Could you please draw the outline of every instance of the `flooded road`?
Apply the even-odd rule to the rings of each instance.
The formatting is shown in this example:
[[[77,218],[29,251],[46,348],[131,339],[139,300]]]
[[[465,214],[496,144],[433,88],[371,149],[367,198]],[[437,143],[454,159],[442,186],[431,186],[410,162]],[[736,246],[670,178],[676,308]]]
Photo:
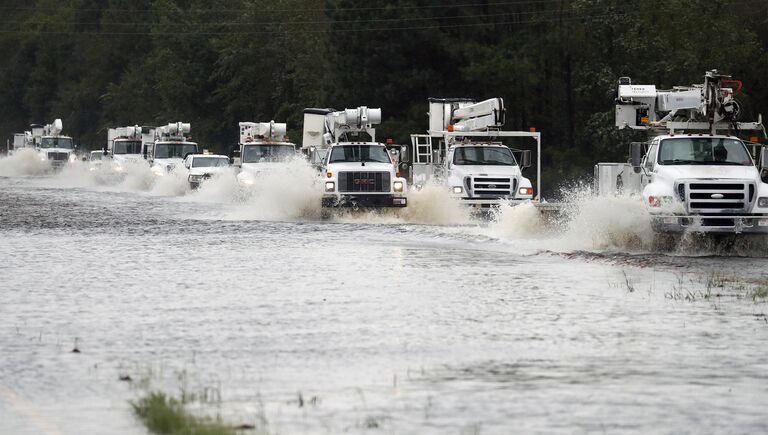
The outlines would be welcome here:
[[[763,239],[726,255],[703,248],[660,254],[644,249],[638,215],[618,202],[582,207],[567,228],[545,231],[524,206],[503,211],[495,222],[476,221],[426,193],[400,214],[345,215],[321,220],[312,195],[296,191],[277,209],[260,200],[235,201],[223,185],[190,194],[182,188],[136,188],[139,184],[102,185],[75,173],[49,177],[0,177],[0,434],[146,434],[129,403],[153,390],[195,398],[189,405],[193,412],[258,427],[254,433],[303,434],[368,433],[447,434],[502,434],[514,432],[754,433],[768,431],[764,407],[768,394],[768,308],[757,284],[768,279]],[[725,278],[739,273],[749,282],[735,284]]]

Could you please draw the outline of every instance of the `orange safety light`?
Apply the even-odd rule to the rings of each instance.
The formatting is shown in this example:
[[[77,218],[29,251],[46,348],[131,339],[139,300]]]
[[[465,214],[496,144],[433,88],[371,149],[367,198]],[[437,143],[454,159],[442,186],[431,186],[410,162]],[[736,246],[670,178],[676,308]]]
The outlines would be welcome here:
[[[400,178],[399,177],[401,176],[400,172],[396,172],[396,177]]]
[[[642,125],[643,124],[648,124],[649,122],[649,118],[647,117],[641,117],[640,121]]]
[[[389,138],[387,139],[386,140],[386,144],[388,145],[392,145],[393,143],[393,139]]]
[[[454,126],[450,124],[447,127],[447,131],[449,132],[453,132],[454,130]]]
[[[759,138],[757,137],[750,137],[750,142],[756,143],[759,142]]]
[[[327,178],[331,178],[332,176],[332,172],[327,172],[326,174]]]
[[[529,132],[534,133],[536,132],[536,128],[532,127],[530,129],[529,127]]]

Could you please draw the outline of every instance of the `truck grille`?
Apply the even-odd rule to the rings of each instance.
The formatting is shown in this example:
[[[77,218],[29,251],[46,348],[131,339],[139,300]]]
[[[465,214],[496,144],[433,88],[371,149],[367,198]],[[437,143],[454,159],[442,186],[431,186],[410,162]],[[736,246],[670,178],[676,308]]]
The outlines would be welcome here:
[[[707,214],[728,214],[744,212],[748,211],[755,198],[755,184],[751,182],[721,182],[713,181],[703,182],[694,181],[680,183],[677,187],[678,197],[686,203],[689,212]]]
[[[471,191],[474,197],[491,198],[500,198],[513,196],[516,188],[517,179],[513,178],[478,177],[477,177],[471,178]]]
[[[58,161],[65,161],[69,159],[69,153],[63,152],[48,152],[47,155],[49,160]]]
[[[391,188],[390,177],[390,172],[339,172],[338,180],[339,184],[339,192],[390,192]]]

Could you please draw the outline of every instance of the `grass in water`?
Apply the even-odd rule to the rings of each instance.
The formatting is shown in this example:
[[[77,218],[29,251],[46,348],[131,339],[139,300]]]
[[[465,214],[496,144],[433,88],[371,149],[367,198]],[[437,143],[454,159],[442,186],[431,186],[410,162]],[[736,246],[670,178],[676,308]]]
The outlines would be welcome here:
[[[160,392],[154,392],[132,404],[135,413],[152,433],[163,435],[233,435],[237,433],[235,429],[224,424],[220,421],[209,418],[198,417],[191,414],[186,410],[181,402]]]

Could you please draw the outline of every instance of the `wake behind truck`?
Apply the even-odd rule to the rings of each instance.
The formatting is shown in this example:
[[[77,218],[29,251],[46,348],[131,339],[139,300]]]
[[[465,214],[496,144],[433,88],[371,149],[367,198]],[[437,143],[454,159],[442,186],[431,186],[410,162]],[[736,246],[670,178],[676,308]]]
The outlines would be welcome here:
[[[327,207],[407,207],[407,180],[399,173],[397,157],[390,154],[385,144],[376,142],[376,132],[373,126],[381,122],[381,109],[362,106],[355,109],[347,109],[340,111],[310,108],[304,110],[304,119],[302,151],[311,161],[319,166],[323,174],[323,191],[322,206]]]
[[[658,232],[743,233],[768,233],[768,157],[765,146],[758,143],[757,136],[746,142],[738,136],[747,132],[756,132],[766,138],[761,116],[756,122],[738,122],[742,107],[735,97],[742,88],[742,82],[713,70],[706,73],[703,84],[659,90],[653,85],[636,85],[627,77],[619,78],[616,103],[616,125],[619,129],[628,128],[648,132],[649,140],[643,143],[635,142],[630,145],[629,163],[600,163],[595,166],[595,190],[600,194],[612,194],[619,191],[640,194],[651,219],[652,227]]]
[[[11,155],[23,149],[30,149],[36,151],[41,161],[48,162],[54,170],[63,168],[67,164],[72,163],[76,160],[75,149],[73,138],[62,134],[63,126],[61,119],[56,119],[53,123],[45,125],[32,124],[30,130],[23,133],[14,134],[13,146],[9,145],[8,153]]]
[[[483,208],[497,206],[502,203],[515,204],[525,201],[538,200],[540,189],[540,133],[535,131],[501,131],[505,121],[505,110],[502,98],[494,98],[479,102],[465,98],[429,98],[429,129],[427,134],[411,134],[412,181],[418,188],[433,179],[447,187],[454,198],[468,205]],[[537,153],[537,187],[535,193],[530,179],[523,176],[522,170],[531,166],[531,151],[507,147],[502,141],[506,138],[529,138],[535,141]]]

